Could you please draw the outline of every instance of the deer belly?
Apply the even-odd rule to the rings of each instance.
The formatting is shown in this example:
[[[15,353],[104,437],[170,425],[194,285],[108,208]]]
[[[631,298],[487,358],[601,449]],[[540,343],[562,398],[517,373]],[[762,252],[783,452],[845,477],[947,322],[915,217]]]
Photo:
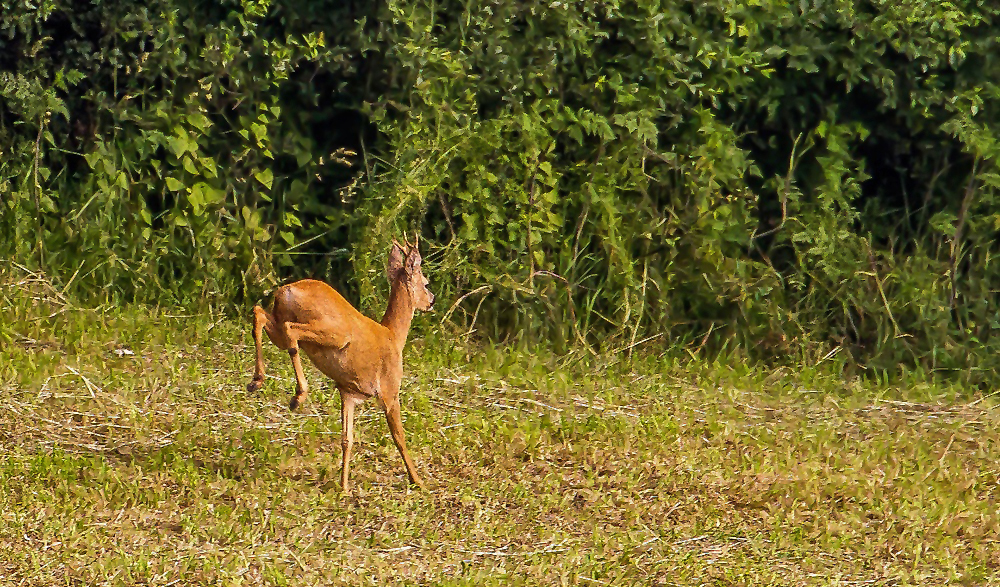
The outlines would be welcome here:
[[[366,380],[363,373],[364,369],[358,369],[364,359],[356,356],[347,349],[341,349],[311,345],[302,343],[301,347],[314,365],[325,375],[333,380],[338,389],[345,392],[353,392],[368,396],[374,395],[370,390],[371,386]]]

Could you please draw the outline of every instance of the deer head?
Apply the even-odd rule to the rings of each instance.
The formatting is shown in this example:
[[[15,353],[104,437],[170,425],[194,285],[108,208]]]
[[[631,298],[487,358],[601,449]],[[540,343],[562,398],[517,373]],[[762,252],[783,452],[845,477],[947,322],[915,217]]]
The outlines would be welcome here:
[[[389,255],[387,272],[390,283],[394,284],[400,279],[400,286],[406,288],[413,302],[413,307],[418,310],[427,311],[432,308],[435,295],[428,289],[429,281],[422,273],[421,266],[422,259],[419,252],[417,238],[412,243],[407,243],[404,234],[404,246],[394,239],[392,248]]]

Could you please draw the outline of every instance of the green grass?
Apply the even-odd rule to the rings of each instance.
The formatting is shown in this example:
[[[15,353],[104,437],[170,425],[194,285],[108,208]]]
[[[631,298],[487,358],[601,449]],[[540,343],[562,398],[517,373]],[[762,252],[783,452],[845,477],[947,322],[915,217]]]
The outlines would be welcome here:
[[[406,355],[403,408],[410,451],[432,489],[423,492],[407,488],[404,468],[375,405],[362,406],[357,420],[352,495],[339,493],[339,397],[311,365],[306,371],[314,390],[299,414],[285,408],[293,384],[288,358],[270,344],[268,385],[256,395],[244,391],[252,369],[252,343],[246,322],[212,314],[186,316],[183,309],[79,308],[62,299],[42,279],[0,276],[0,585],[355,585],[412,584],[467,585],[985,585],[1000,582],[1000,524],[998,480],[1000,421],[995,401],[954,388],[915,383],[900,387],[873,387],[809,368],[798,372],[651,357],[626,361],[619,356],[584,359],[450,344],[438,335],[413,338]]]

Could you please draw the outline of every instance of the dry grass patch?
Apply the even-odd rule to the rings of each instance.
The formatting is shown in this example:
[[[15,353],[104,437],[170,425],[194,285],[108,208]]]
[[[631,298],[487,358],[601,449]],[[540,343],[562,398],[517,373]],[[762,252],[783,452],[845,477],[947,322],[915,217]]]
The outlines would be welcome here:
[[[403,395],[405,426],[418,468],[432,483],[427,493],[408,489],[402,464],[377,408],[365,406],[356,422],[355,493],[339,493],[339,400],[313,369],[308,374],[316,389],[300,414],[284,408],[292,383],[288,362],[274,347],[268,349],[273,376],[259,395],[245,393],[252,357],[246,325],[220,316],[174,317],[168,312],[138,309],[80,310],[34,286],[33,293],[0,297],[8,317],[0,362],[0,583],[16,585],[256,584],[337,585],[380,584],[501,585],[988,585],[1000,580],[998,488],[1000,422],[994,400],[932,385],[879,390],[819,373],[759,373],[749,368],[675,363],[654,357],[603,368],[583,364],[562,368],[556,358],[500,350],[452,348],[432,337],[413,341]]]

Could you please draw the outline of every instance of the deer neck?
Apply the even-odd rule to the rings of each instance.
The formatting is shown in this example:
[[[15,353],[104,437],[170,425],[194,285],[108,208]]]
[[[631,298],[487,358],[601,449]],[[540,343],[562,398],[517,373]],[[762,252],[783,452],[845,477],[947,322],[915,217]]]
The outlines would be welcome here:
[[[393,282],[384,316],[381,321],[382,325],[389,329],[395,346],[401,351],[405,344],[414,314],[414,306],[412,298],[402,278],[398,278]]]

